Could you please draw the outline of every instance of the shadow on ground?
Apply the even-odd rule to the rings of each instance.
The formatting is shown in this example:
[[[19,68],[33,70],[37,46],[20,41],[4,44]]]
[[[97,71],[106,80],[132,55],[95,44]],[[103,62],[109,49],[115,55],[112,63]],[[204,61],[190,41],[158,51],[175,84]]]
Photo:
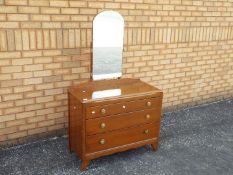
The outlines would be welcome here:
[[[87,175],[91,174],[98,175],[108,174],[109,175],[134,174],[145,175],[164,174],[168,175],[189,174],[197,175],[208,174],[214,175],[221,174],[227,175],[233,174],[233,99],[215,103],[170,113],[164,114],[162,123],[160,143],[160,147],[157,152],[153,152],[149,146],[147,146],[137,149],[115,154],[110,156],[103,157],[92,161],[87,171],[79,172],[80,160],[74,153],[70,154],[67,148],[67,138],[63,137],[49,139],[14,147],[8,149],[0,150],[0,175],[40,175],[75,175],[80,174]]]

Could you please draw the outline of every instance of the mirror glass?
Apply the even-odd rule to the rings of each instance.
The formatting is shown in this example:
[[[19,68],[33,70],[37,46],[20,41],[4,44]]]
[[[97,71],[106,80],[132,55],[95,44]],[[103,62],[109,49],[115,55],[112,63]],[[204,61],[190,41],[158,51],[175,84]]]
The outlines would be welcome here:
[[[119,78],[122,74],[122,60],[123,42],[124,24],[124,20],[122,16],[118,13],[113,11],[105,11],[100,13],[94,18],[93,25],[93,58],[92,73],[92,77],[94,80],[107,79]]]

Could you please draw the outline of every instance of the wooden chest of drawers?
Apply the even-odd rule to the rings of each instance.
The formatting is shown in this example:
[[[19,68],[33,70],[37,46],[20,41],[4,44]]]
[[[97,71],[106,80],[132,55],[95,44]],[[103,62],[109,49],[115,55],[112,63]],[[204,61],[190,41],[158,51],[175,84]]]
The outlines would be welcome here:
[[[126,150],[139,147],[150,143],[154,151],[158,146],[160,126],[160,119],[163,95],[162,91],[143,82],[137,79],[119,79],[117,80],[110,80],[92,81],[69,88],[69,133],[69,149],[75,152],[82,159],[81,169],[85,170],[91,160],[101,156],[107,155]]]

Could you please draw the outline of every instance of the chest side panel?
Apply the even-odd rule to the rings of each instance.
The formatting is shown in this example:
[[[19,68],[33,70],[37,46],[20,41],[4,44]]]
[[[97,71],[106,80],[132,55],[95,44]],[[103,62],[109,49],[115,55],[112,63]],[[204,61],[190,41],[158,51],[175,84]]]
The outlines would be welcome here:
[[[82,105],[72,94],[68,93],[69,97],[69,125],[68,129],[69,137],[69,145],[72,151],[75,151],[81,158],[82,154],[82,147],[83,141],[82,137],[83,121],[83,109]]]

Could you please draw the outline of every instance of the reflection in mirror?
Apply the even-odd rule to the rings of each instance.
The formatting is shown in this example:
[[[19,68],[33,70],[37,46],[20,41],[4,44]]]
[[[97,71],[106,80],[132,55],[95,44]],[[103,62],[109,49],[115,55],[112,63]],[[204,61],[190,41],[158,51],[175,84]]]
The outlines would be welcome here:
[[[95,18],[93,22],[93,62],[92,73],[93,71],[92,78],[95,80],[106,79],[119,78],[122,74],[121,70],[122,68],[122,59],[123,43],[124,21],[123,17],[119,13],[112,11],[105,11],[98,14]]]
[[[108,90],[98,91],[93,92],[92,97],[94,99],[102,98],[109,97],[117,96],[121,95],[121,89],[112,89]]]

